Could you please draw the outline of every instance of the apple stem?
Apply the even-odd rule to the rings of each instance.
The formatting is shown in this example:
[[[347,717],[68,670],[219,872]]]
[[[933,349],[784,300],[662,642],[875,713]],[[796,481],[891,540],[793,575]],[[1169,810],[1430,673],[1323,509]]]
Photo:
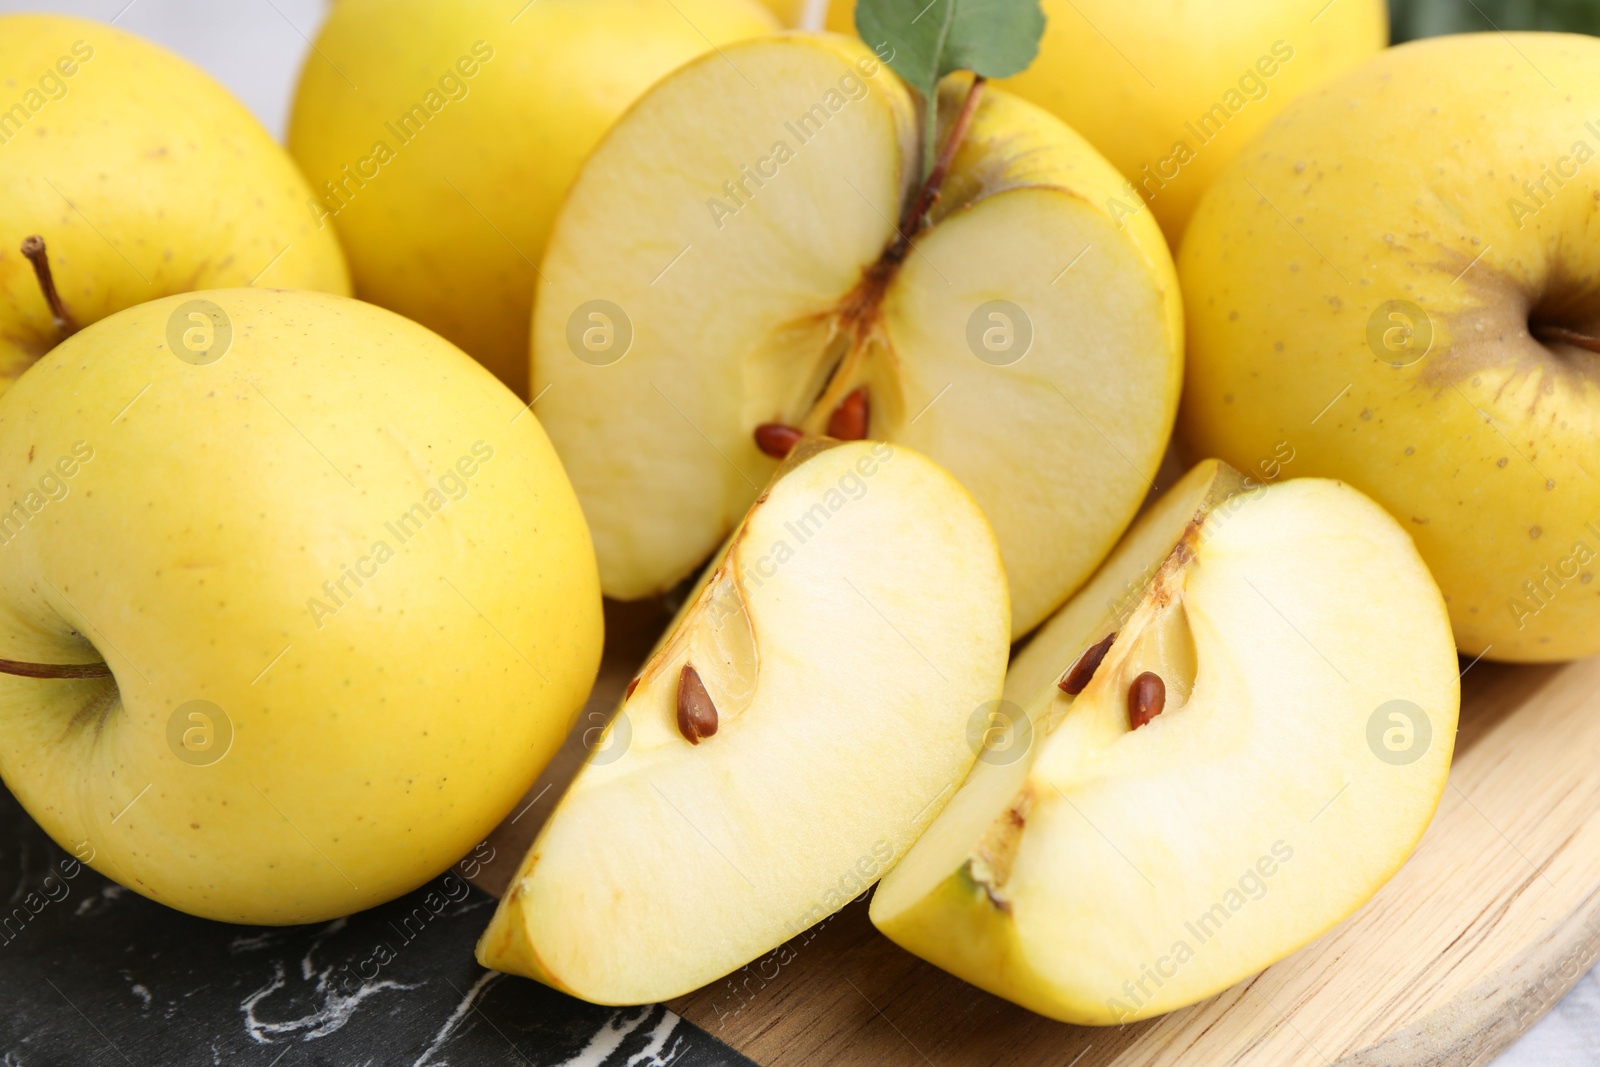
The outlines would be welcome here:
[[[1600,353],[1600,338],[1558,326],[1550,325],[1539,325],[1532,328],[1534,336],[1544,342],[1566,343],[1593,352]]]
[[[55,326],[63,340],[77,332],[79,328],[64,306],[54,282],[44,239],[39,233],[25,237],[21,245],[21,252],[31,262],[40,288],[50,309]]]
[[[903,262],[910,250],[911,240],[926,224],[928,213],[940,198],[942,186],[978,107],[986,80],[983,75],[974,75],[973,81],[953,122],[949,133],[917,197],[912,200],[901,219],[898,238],[884,258],[895,265]],[[927,106],[936,107],[935,101]]]
[[[112,677],[112,670],[104,663],[76,664],[44,664],[0,659],[0,674],[39,679],[79,679]]]

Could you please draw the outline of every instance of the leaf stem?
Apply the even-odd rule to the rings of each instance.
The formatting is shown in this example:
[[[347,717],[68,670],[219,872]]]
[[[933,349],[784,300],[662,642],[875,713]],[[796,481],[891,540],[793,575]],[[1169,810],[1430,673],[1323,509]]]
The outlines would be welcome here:
[[[943,184],[980,103],[986,79],[980,75],[974,75],[973,81],[937,157],[932,163],[919,193],[908,205],[900,221],[898,238],[884,258],[897,265],[904,260],[909,251],[912,238],[924,227],[928,213],[940,198]],[[933,138],[926,138],[926,146],[931,150]],[[936,110],[936,104],[930,110]]]

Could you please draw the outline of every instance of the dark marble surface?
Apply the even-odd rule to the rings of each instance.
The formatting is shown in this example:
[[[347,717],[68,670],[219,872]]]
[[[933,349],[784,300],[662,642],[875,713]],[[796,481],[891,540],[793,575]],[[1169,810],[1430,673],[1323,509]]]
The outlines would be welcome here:
[[[522,1065],[526,1067],[730,1067],[751,1062],[661,1007],[614,1010],[585,1004],[527,980],[487,972],[473,960],[472,946],[492,912],[493,900],[452,871],[401,900],[331,923],[298,927],[239,927],[188,917],[115,886],[53,844],[6,791],[0,788],[0,1067],[244,1065],[287,1067]]]

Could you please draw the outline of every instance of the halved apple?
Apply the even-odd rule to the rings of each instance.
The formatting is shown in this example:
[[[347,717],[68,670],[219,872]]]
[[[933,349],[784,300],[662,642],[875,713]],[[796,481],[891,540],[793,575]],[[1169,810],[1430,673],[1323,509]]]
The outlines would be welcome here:
[[[1339,482],[1306,478],[1253,489],[1215,460],[1197,466],[1148,513],[1087,586],[1035,637],[1011,670],[1006,693],[1027,712],[1017,722],[1036,742],[1015,760],[983,760],[940,817],[875,893],[870,918],[887,937],[968,981],[1057,1020],[1088,1024],[1122,1023],[1169,1011],[1217,992],[1307,943],[1360,906],[1398,869],[1424,832],[1445,786],[1459,706],[1457,663],[1442,597],[1405,531],[1369,499]]]
[[[533,374],[538,413],[563,459],[592,526],[606,594],[627,600],[669,589],[703,562],[743,514],[775,462],[757,447],[756,428],[772,423],[909,444],[947,468],[975,497],[994,527],[1010,582],[1014,633],[1029,631],[1089,576],[1131,520],[1166,447],[1181,375],[1182,313],[1169,252],[1148,212],[1118,220],[1105,206],[1122,195],[1122,177],[1082,139],[1048,113],[994,88],[984,90],[927,228],[906,247],[896,226],[920,182],[915,96],[859,42],[836,36],[786,35],[725,47],[658,83],[609,134],[586,163],[558,219],[543,264],[534,317]],[[970,82],[952,75],[941,100],[945,141]]]
[[[1001,695],[1010,623],[1003,571],[991,532],[970,495],[942,469],[903,446],[809,440],[798,447],[731,538],[638,676],[612,725],[534,843],[478,946],[479,961],[599,1003],[646,1003],[685,993],[750,961],[827,916],[863,891],[899,858],[949,799],[976,756],[969,727]]]

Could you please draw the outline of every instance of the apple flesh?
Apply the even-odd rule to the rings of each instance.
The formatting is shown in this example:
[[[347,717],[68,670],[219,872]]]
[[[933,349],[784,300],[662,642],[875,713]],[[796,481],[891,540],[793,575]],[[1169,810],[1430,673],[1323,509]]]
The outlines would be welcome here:
[[[756,958],[848,903],[900,857],[952,793],[976,757],[969,726],[1001,692],[1010,631],[1003,574],[992,535],[972,499],[947,473],[902,445],[812,441],[800,445],[746,517],[641,671],[610,728],[535,841],[478,946],[479,962],[603,1004],[647,1003],[688,992]]]
[[[921,450],[953,473],[977,500],[995,529],[1011,586],[1013,634],[1029,631],[1091,573],[1135,513],[1166,446],[1181,372],[1181,310],[1166,245],[1148,215],[1118,222],[1103,206],[1123,182],[1087,144],[1047,113],[996,90],[982,93],[927,229],[904,247],[895,225],[920,183],[914,95],[860,43],[842,37],[793,35],[732,45],[660,81],[613,129],[584,167],[557,221],[544,264],[534,320],[534,382],[540,414],[568,468],[594,532],[605,592],[629,600],[668,589],[694,571],[737,523],[775,462],[758,447],[756,429],[772,423],[838,436],[835,420],[860,398],[858,432]],[[944,138],[967,97],[967,81],[952,76],[943,92]]]
[[[1365,902],[1407,858],[1432,817],[1448,773],[1458,709],[1457,663],[1441,598],[1404,529],[1363,495],[1336,482],[1308,478],[1245,490],[1237,474],[1211,460],[1194,469],[1146,515],[1092,581],[1031,641],[1012,667],[1006,689],[1026,744],[1013,757],[983,759],[940,817],[878,888],[869,911],[875,925],[898,944],[974,984],[1056,1020],[1115,1025],[1172,1010],[1218,992],[1315,938]],[[1075,662],[1110,633],[1115,635],[1086,683]]]
[[[1516,661],[1550,661],[1600,654],[1600,286],[1600,243],[1594,239],[1600,196],[1600,120],[1590,102],[1600,98],[1600,40],[1578,34],[1440,37],[1401,46],[1298,100],[1213,187],[1192,222],[1182,256],[1191,345],[1181,430],[1190,448],[1240,464],[1253,463],[1286,441],[1296,452],[1295,473],[1344,478],[1405,522],[1444,592],[1462,653]]]
[[[202,289],[260,284],[348,294],[351,282],[332,230],[319,230],[306,208],[311,192],[290,158],[242,105],[210,77],[170,52],[101,22],[53,15],[0,15],[0,69],[7,73],[5,105],[17,105],[0,114],[0,393],[64,336],[19,245],[32,234],[43,237],[61,301],[77,328],[156,297]]]
[[[110,315],[55,347],[0,400],[0,776],[60,846],[126,887],[191,914],[237,923],[317,922],[372,906],[413,889],[470,851],[522,795],[564,738],[598,668],[602,626],[597,574],[578,504],[542,431],[518,400],[459,350],[400,316],[333,295],[236,288],[165,298]],[[173,341],[208,347],[180,357]]]

